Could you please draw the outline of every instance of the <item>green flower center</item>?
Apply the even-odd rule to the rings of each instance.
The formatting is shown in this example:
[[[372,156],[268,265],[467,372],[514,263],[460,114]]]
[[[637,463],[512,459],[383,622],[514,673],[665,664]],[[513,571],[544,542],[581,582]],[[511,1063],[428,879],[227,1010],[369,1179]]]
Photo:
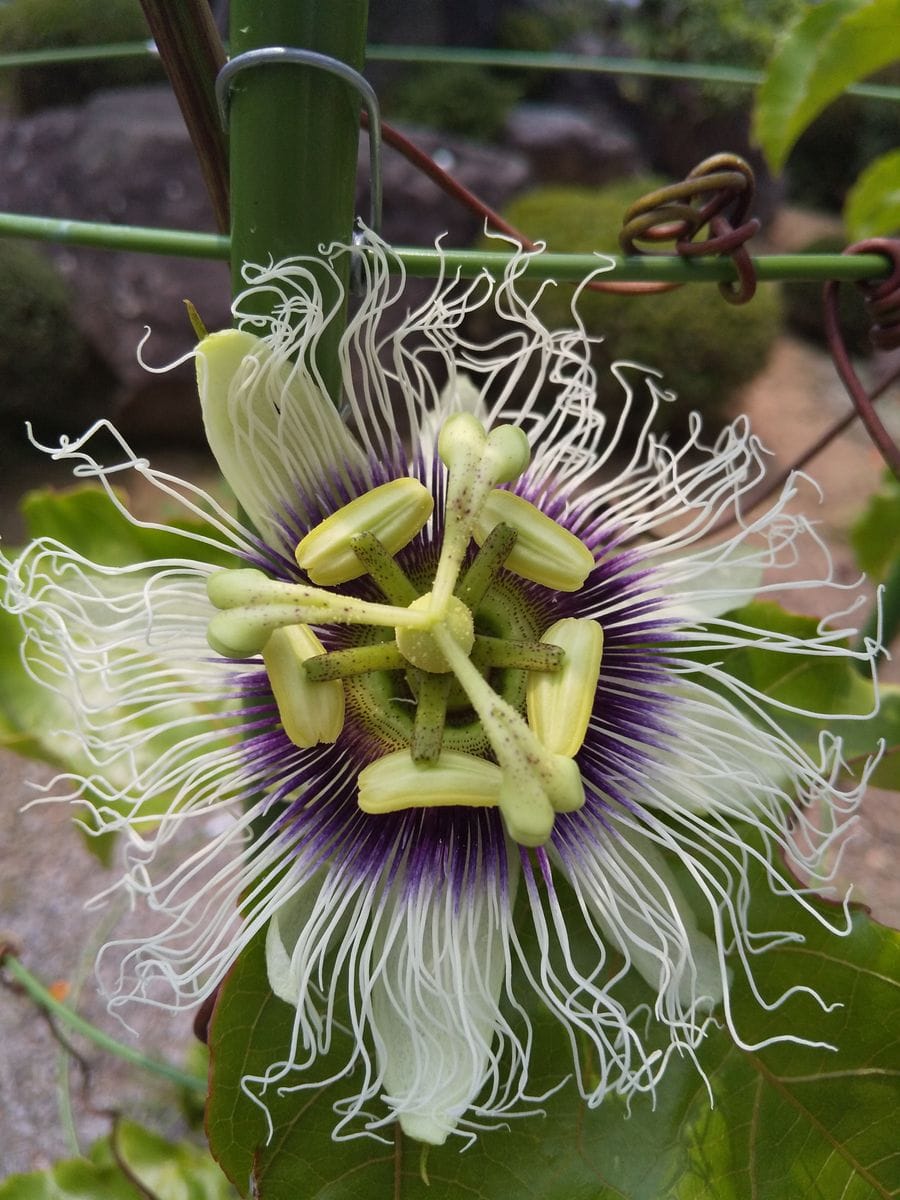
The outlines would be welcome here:
[[[368,573],[387,601],[375,603],[320,587],[280,583],[252,570],[223,572],[209,580],[210,599],[221,610],[209,624],[209,641],[216,650],[231,657],[262,653],[286,733],[300,746],[338,740],[347,705],[387,752],[359,774],[359,804],[366,812],[379,813],[417,805],[499,805],[511,837],[525,845],[540,845],[550,836],[556,812],[577,810],[585,798],[574,755],[585,737],[599,674],[602,633],[596,622],[572,619],[556,623],[540,640],[536,621],[513,582],[515,574],[561,591],[579,589],[593,565],[593,555],[579,540],[522,498],[496,488],[517,478],[528,463],[528,446],[520,429],[503,425],[487,433],[474,417],[462,413],[446,421],[437,446],[448,471],[443,543],[434,573],[421,593],[393,556],[416,537],[432,513],[431,495],[414,479],[396,480],[364,494],[313,528],[297,547],[297,559],[314,583],[335,586]],[[306,624],[346,623],[358,628],[356,645],[327,653]],[[466,568],[473,540],[480,547]]]

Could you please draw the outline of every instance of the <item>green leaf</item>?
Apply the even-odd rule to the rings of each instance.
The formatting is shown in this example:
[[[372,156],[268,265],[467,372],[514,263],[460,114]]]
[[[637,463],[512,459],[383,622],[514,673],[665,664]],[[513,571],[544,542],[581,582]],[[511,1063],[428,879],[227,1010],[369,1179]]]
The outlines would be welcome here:
[[[161,1200],[230,1200],[236,1193],[206,1151],[184,1142],[173,1143],[133,1123],[121,1122],[117,1129],[115,1149],[128,1171],[123,1171],[116,1159],[111,1138],[106,1138],[95,1144],[89,1157],[58,1163],[46,1171],[11,1176],[0,1185],[0,1200],[146,1200],[148,1192]],[[141,1190],[127,1175],[131,1173],[145,1190]]]
[[[880,236],[894,236],[900,229],[900,150],[893,150],[874,160],[861,174],[847,196],[844,211],[844,222],[854,240]]]
[[[865,508],[851,529],[850,538],[860,568],[875,581],[881,581],[886,577],[892,565],[900,556],[900,481],[891,473],[887,473],[878,491],[872,495]]]
[[[632,1101],[630,1115],[615,1096],[589,1111],[571,1084],[543,1103],[546,1115],[511,1120],[508,1128],[485,1133],[463,1154],[459,1142],[430,1150],[423,1164],[420,1146],[403,1138],[385,1146],[366,1139],[335,1143],[330,1138],[336,1119],[330,1106],[352,1083],[285,1096],[267,1095],[275,1133],[267,1143],[265,1116],[240,1089],[240,1078],[285,1057],[293,1011],[268,990],[261,939],[251,944],[223,986],[212,1025],[212,1080],[207,1125],[212,1151],[238,1186],[265,1200],[353,1200],[365,1196],[412,1200],[507,1200],[758,1200],[824,1200],[887,1197],[900,1183],[900,1159],[893,1142],[900,1034],[900,937],[857,912],[850,937],[837,938],[793,903],[773,894],[760,868],[752,867],[753,928],[800,930],[807,941],[775,948],[755,960],[757,977],[767,998],[802,982],[843,1003],[826,1014],[807,994],[794,995],[773,1012],[762,1009],[746,983],[738,979],[733,990],[734,1020],[749,1043],[791,1030],[840,1046],[837,1052],[787,1044],[743,1051],[722,1028],[713,1028],[699,1055],[714,1097],[713,1107],[697,1069],[682,1058],[672,1058],[653,1105],[646,1096]],[[531,1080],[535,1092],[558,1083],[572,1050],[560,1027],[535,1002],[526,1001],[535,1033]],[[315,1068],[323,1077],[346,1060],[343,1044]],[[642,982],[633,981],[634,1003],[651,1000]],[[534,960],[539,949],[523,929],[526,951]],[[834,918],[841,913],[823,903],[818,910]]]
[[[691,1145],[691,1170],[676,1192],[678,1200],[704,1197],[778,1200],[889,1197],[900,1187],[900,1154],[897,1149],[895,1116],[900,1070],[900,935],[855,912],[849,937],[837,938],[809,917],[786,912],[784,902],[764,892],[762,881],[757,879],[755,919],[770,929],[794,929],[805,934],[805,943],[782,946],[757,961],[756,969],[766,997],[773,997],[799,983],[818,990],[826,1000],[842,1004],[823,1014],[810,996],[796,995],[774,1013],[764,1011],[743,982],[736,987],[734,1018],[744,1041],[761,1041],[776,1030],[795,1029],[805,1037],[830,1042],[837,1050],[817,1049],[786,1043],[746,1052],[723,1036],[712,1040],[703,1060],[716,1101],[715,1110],[695,1102],[686,1129]],[[821,903],[816,908],[838,922],[839,912]]]
[[[102,488],[94,485],[82,485],[59,491],[41,489],[25,494],[20,505],[30,539],[53,538],[98,564],[114,567],[167,558],[186,558],[231,567],[235,565],[234,557],[187,536],[179,536],[178,529],[187,534],[216,537],[213,528],[198,520],[171,520],[168,528],[150,527],[134,524]],[[116,493],[122,503],[127,503],[121,493]]]
[[[849,85],[886,66],[897,58],[897,32],[900,27],[900,0],[828,0],[811,8],[792,26],[777,47],[757,96],[752,129],[773,170],[781,169],[795,141],[813,119]]]

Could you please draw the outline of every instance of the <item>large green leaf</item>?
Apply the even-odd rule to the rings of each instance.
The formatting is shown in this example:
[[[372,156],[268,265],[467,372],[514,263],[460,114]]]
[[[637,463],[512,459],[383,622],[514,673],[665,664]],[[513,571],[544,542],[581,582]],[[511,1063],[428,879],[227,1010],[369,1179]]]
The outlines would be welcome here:
[[[514,1196],[529,1200],[823,1200],[887,1197],[900,1187],[900,1159],[893,1136],[900,1063],[900,937],[855,913],[851,936],[838,938],[788,900],[774,896],[757,868],[753,876],[755,928],[796,929],[806,942],[776,947],[755,962],[764,995],[771,998],[798,983],[819,988],[828,1000],[843,1002],[825,1014],[808,994],[794,995],[774,1012],[764,1011],[740,977],[733,990],[733,1019],[748,1043],[790,1030],[839,1046],[837,1052],[782,1043],[752,1051],[741,1049],[722,1028],[712,1030],[700,1053],[715,1104],[694,1067],[682,1058],[672,1059],[654,1105],[644,1096],[632,1102],[630,1117],[616,1097],[589,1111],[570,1085],[545,1102],[546,1115],[510,1121],[509,1128],[481,1134],[475,1146],[461,1153],[458,1143],[431,1149],[423,1166],[421,1146],[399,1137],[387,1147],[365,1139],[335,1143],[330,1136],[336,1119],[330,1106],[341,1088],[267,1097],[275,1132],[267,1143],[265,1117],[240,1089],[240,1078],[283,1058],[290,1034],[291,1010],[269,992],[260,940],[248,948],[224,985],[212,1026],[212,1090],[206,1122],[213,1153],[244,1193],[266,1200],[351,1200],[370,1196],[409,1200],[489,1200]],[[557,1084],[572,1051],[557,1025],[532,1002],[530,1010],[535,1029],[532,1082],[536,1091]],[[345,1046],[315,1068],[324,1075],[341,1061]],[[634,981],[635,1002],[650,999],[641,982]]]
[[[54,538],[89,559],[105,566],[119,566],[163,558],[193,558],[233,567],[233,557],[169,530],[136,526],[119,510],[102,488],[85,485],[59,492],[46,489],[30,492],[20,502],[29,539]],[[70,765],[60,740],[53,735],[60,724],[60,709],[47,689],[34,682],[25,670],[19,654],[20,628],[18,619],[0,610],[0,743],[22,754],[65,767]],[[182,522],[178,527],[188,532],[207,535],[214,532],[199,522]]]
[[[860,568],[876,581],[881,581],[887,576],[894,562],[900,559],[900,481],[891,473],[886,474],[877,492],[872,495],[865,508],[852,527],[850,537]]]
[[[774,171],[782,168],[797,138],[816,116],[851,84],[893,62],[898,56],[898,30],[900,26],[900,0],[827,0],[808,9],[778,44],[757,97],[753,123],[754,135]]]
[[[236,565],[233,556],[198,541],[189,535],[216,536],[213,528],[198,520],[173,519],[164,527],[134,524],[113,501],[103,488],[95,485],[80,485],[64,490],[39,489],[25,494],[20,505],[29,538],[54,538],[91,560],[105,566],[121,566],[157,559],[182,557],[229,567]],[[123,494],[116,493],[123,504],[127,503]]]
[[[133,1123],[123,1121],[118,1127],[115,1149],[127,1170],[123,1171],[116,1159],[110,1138],[106,1138],[95,1144],[89,1157],[61,1162],[44,1171],[10,1176],[0,1184],[0,1200],[145,1200],[149,1194],[160,1200],[230,1200],[236,1193],[206,1151],[184,1142],[173,1143]]]
[[[848,194],[844,209],[844,223],[853,239],[895,235],[900,229],[900,150],[893,150],[874,160],[862,173]]]

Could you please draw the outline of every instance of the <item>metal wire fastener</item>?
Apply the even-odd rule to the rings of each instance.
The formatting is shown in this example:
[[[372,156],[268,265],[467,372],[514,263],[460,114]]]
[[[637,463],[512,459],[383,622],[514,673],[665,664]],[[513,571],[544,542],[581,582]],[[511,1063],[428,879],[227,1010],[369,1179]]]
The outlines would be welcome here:
[[[283,46],[272,46],[247,51],[232,58],[221,69],[216,79],[215,92],[223,127],[227,128],[231,86],[236,76],[245,69],[266,64],[299,64],[321,69],[340,78],[354,88],[360,97],[368,117],[369,156],[370,160],[370,209],[368,225],[373,232],[380,235],[382,210],[382,144],[380,110],[376,93],[366,79],[352,67],[342,61],[315,51]]]

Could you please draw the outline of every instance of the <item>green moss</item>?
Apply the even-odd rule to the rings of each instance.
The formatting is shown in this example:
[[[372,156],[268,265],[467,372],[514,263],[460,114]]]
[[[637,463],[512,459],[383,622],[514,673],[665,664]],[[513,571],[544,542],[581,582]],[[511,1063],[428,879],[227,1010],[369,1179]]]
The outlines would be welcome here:
[[[0,240],[0,419],[5,426],[19,428],[24,420],[31,419],[44,428],[55,411],[62,417],[71,411],[75,395],[84,385],[93,365],[91,352],[75,325],[68,291],[52,266],[38,251],[23,243]]]
[[[7,53],[65,47],[107,45],[148,40],[149,35],[139,0],[17,0],[0,8],[0,52]],[[17,112],[26,113],[56,105],[76,102],[100,88],[129,85],[163,78],[160,66],[155,59],[125,58],[22,68],[7,75],[10,101]]]
[[[676,392],[683,403],[665,410],[673,424],[695,408],[714,421],[723,421],[736,390],[761,370],[780,327],[780,298],[774,285],[761,286],[751,303],[738,307],[728,304],[713,285],[692,284],[667,293],[646,295],[620,295],[583,291],[577,306],[588,335],[604,337],[592,352],[595,364],[601,371],[616,359],[632,359],[663,370],[665,386]],[[648,177],[616,183],[601,190],[567,187],[540,188],[512,202],[503,215],[531,239],[544,241],[551,252],[619,252],[617,238],[625,210],[633,200],[661,185],[660,179]],[[538,303],[538,314],[551,327],[571,325],[572,288],[559,285],[546,289]]]

